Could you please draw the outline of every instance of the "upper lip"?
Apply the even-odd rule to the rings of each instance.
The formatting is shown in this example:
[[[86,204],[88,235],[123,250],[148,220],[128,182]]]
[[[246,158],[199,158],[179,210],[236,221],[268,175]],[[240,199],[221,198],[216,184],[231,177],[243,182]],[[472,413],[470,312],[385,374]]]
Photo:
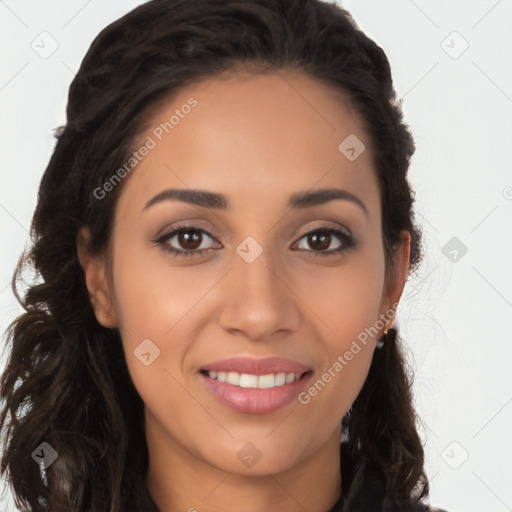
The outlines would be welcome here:
[[[200,369],[208,371],[215,371],[236,372],[242,374],[263,375],[281,373],[294,373],[300,375],[312,369],[296,361],[280,357],[270,357],[261,359],[246,357],[234,357],[213,362],[205,365]]]

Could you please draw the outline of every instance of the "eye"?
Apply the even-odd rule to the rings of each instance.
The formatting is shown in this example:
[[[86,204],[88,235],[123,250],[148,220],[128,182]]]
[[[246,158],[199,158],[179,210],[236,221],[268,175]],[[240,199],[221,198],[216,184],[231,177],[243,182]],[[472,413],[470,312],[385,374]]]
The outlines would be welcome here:
[[[177,256],[190,256],[199,255],[212,248],[220,248],[218,247],[210,247],[212,241],[216,244],[220,245],[212,236],[203,229],[192,226],[182,225],[159,237],[155,242],[162,246],[162,249]]]
[[[201,228],[188,225],[181,225],[164,234],[154,241],[161,246],[163,250],[176,256],[198,256],[205,252],[213,249],[217,249],[223,247],[210,234]],[[341,229],[329,227],[321,227],[304,234],[295,245],[299,246],[292,250],[305,250],[312,253],[316,256],[331,256],[343,253],[349,249],[355,246],[356,242],[350,233]],[[306,244],[310,249],[304,247],[302,240],[306,240]]]
[[[355,246],[355,240],[349,232],[341,229],[329,227],[320,227],[304,235],[297,243],[305,239],[308,246],[313,249],[307,252],[313,252],[315,256],[330,256],[342,253]],[[304,250],[304,246],[300,242],[298,249],[300,250]],[[336,243],[336,239],[338,239],[338,243]],[[332,246],[334,240],[334,248]]]

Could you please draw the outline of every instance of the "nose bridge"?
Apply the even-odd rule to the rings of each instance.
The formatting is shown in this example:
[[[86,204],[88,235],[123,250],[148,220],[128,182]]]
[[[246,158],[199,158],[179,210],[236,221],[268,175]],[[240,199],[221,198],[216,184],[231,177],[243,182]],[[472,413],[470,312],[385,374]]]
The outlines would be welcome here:
[[[250,337],[254,339],[272,335],[275,331],[294,329],[298,318],[298,312],[294,303],[293,295],[285,284],[287,278],[283,273],[283,266],[279,264],[278,258],[273,252],[262,247],[254,239],[242,241],[237,248],[237,253],[234,259],[234,266],[229,277],[228,295],[220,318],[224,329],[244,331]]]
[[[253,242],[249,241],[243,243],[236,249],[239,257],[235,264],[234,273],[233,278],[237,287],[237,293],[240,300],[246,302],[249,300],[253,305],[260,304],[259,307],[265,305],[269,308],[277,308],[283,293],[283,284],[276,276],[277,272],[274,269],[279,266],[272,249],[267,249],[255,247]],[[252,255],[250,259],[245,257],[245,254]],[[243,254],[242,251],[248,249],[247,253]]]
[[[253,261],[247,261],[241,256],[235,265],[235,279],[240,285],[239,296],[247,294],[257,299],[260,298],[268,302],[281,292],[277,289],[282,286],[276,276],[276,271],[271,269],[276,268],[276,263],[271,250],[263,250],[259,256]]]

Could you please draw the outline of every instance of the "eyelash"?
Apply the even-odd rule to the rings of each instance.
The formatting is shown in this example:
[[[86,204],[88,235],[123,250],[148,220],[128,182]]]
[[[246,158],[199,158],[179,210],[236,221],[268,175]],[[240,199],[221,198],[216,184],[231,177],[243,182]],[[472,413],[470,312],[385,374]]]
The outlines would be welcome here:
[[[167,242],[179,233],[192,231],[200,233],[209,237],[213,240],[215,240],[208,232],[200,228],[190,225],[180,225],[171,231],[164,234],[153,242],[161,245],[163,250],[177,257],[183,257],[198,256],[212,249],[179,250],[169,246]],[[320,251],[306,250],[316,256],[327,257],[342,254],[356,245],[354,238],[348,233],[343,230],[327,226],[316,228],[302,235],[299,240],[301,240],[309,235],[316,234],[334,234],[340,239],[342,243],[339,248],[328,251]]]

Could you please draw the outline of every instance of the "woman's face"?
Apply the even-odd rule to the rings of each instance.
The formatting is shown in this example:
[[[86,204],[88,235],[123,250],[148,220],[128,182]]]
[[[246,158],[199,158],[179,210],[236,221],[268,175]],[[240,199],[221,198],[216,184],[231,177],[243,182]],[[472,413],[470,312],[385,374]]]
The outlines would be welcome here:
[[[400,270],[386,288],[379,191],[373,166],[371,143],[357,115],[340,94],[303,74],[277,73],[260,76],[216,78],[187,87],[157,111],[140,140],[140,160],[127,176],[117,205],[109,258],[99,262],[100,274],[93,279],[98,304],[102,302],[101,288],[105,283],[103,307],[111,312],[108,318],[97,308],[97,319],[105,326],[119,326],[129,372],[145,405],[148,445],[180,451],[224,471],[255,475],[284,471],[339,440],[341,419],[354,401],[365,381],[376,342],[384,330],[382,321],[401,294],[408,263],[409,240],[403,239]],[[286,358],[290,363],[264,367],[230,365],[222,360],[244,357],[255,362],[273,357]],[[218,362],[217,372],[234,372],[224,384],[203,372]],[[112,265],[109,284],[97,277],[105,272],[105,265]],[[287,384],[286,375],[307,372],[299,381]],[[181,234],[167,234],[185,225]]]

